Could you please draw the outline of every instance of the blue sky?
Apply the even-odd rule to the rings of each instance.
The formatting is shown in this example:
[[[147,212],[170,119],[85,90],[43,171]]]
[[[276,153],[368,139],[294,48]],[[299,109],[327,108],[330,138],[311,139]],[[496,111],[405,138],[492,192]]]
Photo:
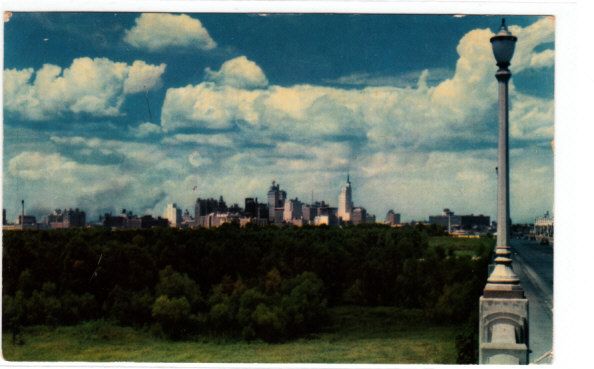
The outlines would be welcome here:
[[[354,188],[354,203],[383,218],[390,208],[402,213],[404,220],[423,219],[447,206],[458,213],[496,214],[497,85],[489,38],[499,25],[500,16],[357,15],[291,14],[279,15],[233,14],[50,13],[15,13],[5,25],[3,205],[13,220],[23,197],[30,211],[39,217],[54,208],[83,207],[94,219],[99,213],[123,208],[160,215],[168,201],[192,210],[195,198],[222,195],[230,202],[243,203],[244,196],[264,199],[270,182],[275,178],[291,197],[323,199],[336,206],[340,186],[349,170]],[[551,17],[511,16],[506,20],[519,39],[511,68],[513,75],[510,91],[512,219],[527,222],[553,207],[554,21]]]

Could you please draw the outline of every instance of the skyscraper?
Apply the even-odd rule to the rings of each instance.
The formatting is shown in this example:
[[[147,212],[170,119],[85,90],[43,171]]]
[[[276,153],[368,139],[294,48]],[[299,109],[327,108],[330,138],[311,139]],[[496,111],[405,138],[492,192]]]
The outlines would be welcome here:
[[[267,198],[269,213],[269,222],[275,222],[275,216],[277,219],[277,223],[279,222],[278,220],[279,216],[274,215],[280,212],[280,223],[282,221],[284,209],[284,204],[286,197],[286,192],[280,189],[280,185],[273,181],[271,186],[267,194]]]
[[[182,212],[181,208],[178,208],[176,204],[172,203],[173,204],[167,204],[164,215],[164,218],[168,220],[171,227],[177,227],[181,224]]]
[[[341,188],[339,196],[338,205],[338,216],[343,221],[347,222],[351,220],[351,214],[353,209],[352,194],[350,179],[347,173],[347,180],[345,185]]]

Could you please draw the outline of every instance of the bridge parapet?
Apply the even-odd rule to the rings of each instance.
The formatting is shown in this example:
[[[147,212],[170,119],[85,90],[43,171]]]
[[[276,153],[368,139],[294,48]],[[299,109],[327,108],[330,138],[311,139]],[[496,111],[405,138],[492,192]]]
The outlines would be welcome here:
[[[479,364],[528,364],[528,300],[525,298],[506,298],[480,297],[479,349]]]

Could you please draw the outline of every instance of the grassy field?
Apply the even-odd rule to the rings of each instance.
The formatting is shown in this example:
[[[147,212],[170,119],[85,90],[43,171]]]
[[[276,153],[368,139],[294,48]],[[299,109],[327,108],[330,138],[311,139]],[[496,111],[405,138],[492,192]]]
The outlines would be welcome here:
[[[495,238],[456,238],[448,236],[442,236],[440,237],[431,237],[429,240],[429,247],[442,247],[446,252],[450,250],[457,256],[467,255],[470,256],[477,256],[477,253],[483,248],[493,249],[495,244]]]
[[[321,332],[315,335],[286,343],[270,344],[259,341],[251,342],[200,337],[191,340],[174,342],[153,337],[148,331],[116,326],[106,322],[90,322],[76,326],[55,328],[41,327],[26,328],[23,333],[24,345],[13,345],[10,334],[3,334],[2,345],[4,359],[10,361],[122,361],[145,362],[226,362],[249,363],[263,362],[330,363],[455,363],[456,353],[454,341],[460,327],[449,325],[436,325],[425,322],[420,311],[406,310],[389,307],[338,307],[332,309],[333,322]]]

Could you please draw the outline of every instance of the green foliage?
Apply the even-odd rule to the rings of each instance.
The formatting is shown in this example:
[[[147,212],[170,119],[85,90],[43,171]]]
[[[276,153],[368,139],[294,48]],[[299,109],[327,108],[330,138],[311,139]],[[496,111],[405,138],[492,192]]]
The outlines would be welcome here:
[[[204,302],[199,287],[196,282],[189,278],[187,274],[183,274],[176,272],[169,264],[167,267],[159,272],[159,281],[155,288],[155,294],[158,296],[165,295],[172,298],[185,297],[191,306],[192,310],[196,310],[202,306]]]
[[[145,324],[150,321],[151,315],[151,306],[154,300],[153,295],[146,289],[139,291],[124,290],[117,284],[113,289],[108,297],[103,309],[107,312],[107,316],[115,320],[122,325],[129,325],[140,326]]]
[[[283,289],[284,295],[281,301],[282,310],[287,319],[286,326],[289,335],[296,336],[315,330],[316,327],[321,326],[323,321],[326,316],[327,301],[324,297],[324,289],[323,282],[313,272],[304,272],[296,277],[288,280],[283,285]]]
[[[460,325],[430,323],[420,310],[389,307],[365,307],[341,306],[329,309],[329,328],[303,339],[271,343],[256,340],[248,342],[231,338],[213,338],[207,331],[191,340],[172,340],[154,336],[157,328],[151,330],[118,326],[110,321],[102,320],[82,323],[78,325],[51,329],[40,326],[24,328],[22,335],[26,341],[26,345],[12,345],[10,332],[4,333],[2,351],[4,360],[17,361],[152,362],[251,363],[318,363],[369,364],[373,363],[390,364],[456,364],[455,335],[460,332]]]
[[[454,239],[443,235],[443,229],[423,226],[395,228],[377,225],[367,225],[340,228],[324,227],[227,227],[194,230],[154,229],[111,232],[103,229],[60,230],[37,232],[3,232],[3,322],[5,327],[19,327],[36,324],[55,325],[73,324],[90,319],[110,319],[122,325],[149,326],[167,336],[179,337],[206,331],[210,334],[274,341],[282,341],[321,330],[328,307],[350,304],[365,306],[389,306],[421,309],[428,318],[461,321],[475,308],[486,278],[487,268],[493,245],[493,239]],[[173,308],[183,309],[178,317]]]
[[[152,315],[155,320],[161,327],[166,335],[171,338],[176,339],[183,337],[187,334],[188,325],[190,322],[190,304],[186,298],[187,297],[173,297],[171,298],[166,295],[160,295],[155,301],[152,307]]]
[[[478,319],[470,319],[470,323],[465,325],[464,329],[455,337],[455,345],[457,353],[456,364],[477,364],[479,355],[478,348],[478,334],[477,329],[478,323]]]

